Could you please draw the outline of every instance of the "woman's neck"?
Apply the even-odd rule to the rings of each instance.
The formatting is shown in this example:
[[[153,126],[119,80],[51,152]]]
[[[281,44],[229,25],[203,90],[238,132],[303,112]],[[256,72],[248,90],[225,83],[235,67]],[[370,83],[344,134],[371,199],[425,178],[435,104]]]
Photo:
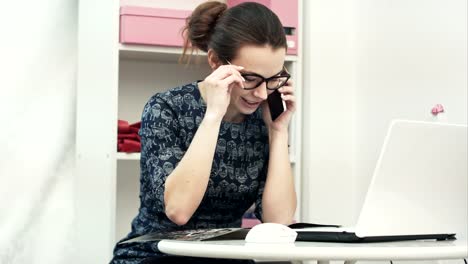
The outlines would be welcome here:
[[[242,114],[237,111],[234,110],[236,109],[232,109],[232,105],[229,105],[225,115],[224,114],[223,121],[231,123],[241,123],[244,121],[245,117],[246,116]]]

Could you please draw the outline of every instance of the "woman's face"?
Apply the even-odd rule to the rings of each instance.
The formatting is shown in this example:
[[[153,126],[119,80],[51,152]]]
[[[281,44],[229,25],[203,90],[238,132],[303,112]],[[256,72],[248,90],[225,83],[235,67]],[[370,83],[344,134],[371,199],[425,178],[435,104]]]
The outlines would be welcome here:
[[[272,77],[282,72],[286,54],[286,50],[283,48],[273,49],[269,46],[244,46],[237,52],[237,56],[229,63],[244,67],[240,74],[254,73],[266,78]],[[226,116],[233,118],[254,113],[256,110],[272,91],[266,89],[266,83],[264,82],[259,86],[252,90],[245,90],[237,84],[232,87],[230,104],[227,110]]]

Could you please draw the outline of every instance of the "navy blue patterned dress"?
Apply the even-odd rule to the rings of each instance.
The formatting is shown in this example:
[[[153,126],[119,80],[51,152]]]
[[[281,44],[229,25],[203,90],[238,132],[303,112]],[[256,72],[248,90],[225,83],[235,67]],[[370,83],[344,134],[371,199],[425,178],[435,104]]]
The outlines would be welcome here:
[[[142,149],[141,153],[140,204],[139,213],[132,222],[132,230],[122,241],[153,232],[191,229],[210,228],[241,227],[241,217],[252,204],[256,205],[255,215],[261,220],[261,200],[266,177],[268,158],[268,134],[259,108],[255,113],[246,117],[242,123],[221,122],[219,134],[207,190],[200,205],[186,225],[178,226],[168,219],[164,212],[164,192],[166,179],[181,160],[188,148],[204,116],[206,105],[201,96],[196,82],[194,82],[153,96],[144,107],[140,132]],[[122,264],[144,263],[144,258],[152,258],[156,261],[150,263],[197,263],[198,259],[178,257],[175,262],[172,258],[158,251],[156,243],[133,243],[119,244],[114,248],[114,258],[111,263]],[[209,263],[207,259],[200,259],[200,263]],[[231,263],[224,259],[222,263]]]

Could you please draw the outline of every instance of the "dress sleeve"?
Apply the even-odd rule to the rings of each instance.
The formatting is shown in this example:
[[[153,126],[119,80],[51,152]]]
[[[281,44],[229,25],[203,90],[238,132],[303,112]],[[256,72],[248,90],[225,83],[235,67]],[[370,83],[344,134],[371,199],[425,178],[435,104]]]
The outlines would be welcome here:
[[[167,178],[181,160],[184,153],[182,146],[183,139],[180,133],[182,129],[179,125],[176,113],[173,110],[162,98],[155,96],[148,102],[143,111],[140,131],[141,141],[141,158],[140,162],[141,170],[141,195],[142,202],[145,206],[152,207],[156,206],[157,209],[164,211],[164,198],[165,182]]]

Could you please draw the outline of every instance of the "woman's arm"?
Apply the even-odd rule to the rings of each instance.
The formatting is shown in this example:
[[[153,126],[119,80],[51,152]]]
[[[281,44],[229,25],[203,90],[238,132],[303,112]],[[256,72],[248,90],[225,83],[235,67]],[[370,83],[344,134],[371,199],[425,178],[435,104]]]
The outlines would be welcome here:
[[[207,104],[207,110],[203,119],[187,151],[175,169],[166,179],[164,195],[165,212],[168,218],[178,225],[183,225],[188,222],[200,204],[207,188],[221,122],[230,101],[230,85],[235,82],[242,84],[242,80],[238,70],[243,68],[233,65],[220,66],[217,70],[216,70],[202,82],[199,83],[200,91]]]
[[[269,110],[266,104],[263,106],[264,112],[264,119],[269,131],[269,154],[268,171],[262,198],[262,218],[263,222],[272,222],[286,224],[291,224],[293,219],[297,204],[296,195],[294,184],[294,180],[288,154],[288,126],[295,108],[295,103],[294,90],[292,86],[292,82],[288,82],[287,86],[283,86],[279,90],[282,95],[282,99],[286,102],[287,110],[280,115],[275,121],[271,121]]]
[[[216,147],[219,129],[221,120],[212,116],[205,116],[198,129],[186,153],[172,173],[168,177],[165,184],[164,200],[165,202],[165,213],[170,220],[178,225],[183,225],[188,222],[192,215],[198,207],[206,191],[210,174],[210,172]]]
[[[262,218],[264,222],[272,222],[284,224],[291,224],[293,219],[296,208],[296,195],[294,185],[294,180],[288,154],[288,133],[270,132],[269,135],[269,145],[270,149],[269,154],[268,173],[266,179],[262,200]]]

